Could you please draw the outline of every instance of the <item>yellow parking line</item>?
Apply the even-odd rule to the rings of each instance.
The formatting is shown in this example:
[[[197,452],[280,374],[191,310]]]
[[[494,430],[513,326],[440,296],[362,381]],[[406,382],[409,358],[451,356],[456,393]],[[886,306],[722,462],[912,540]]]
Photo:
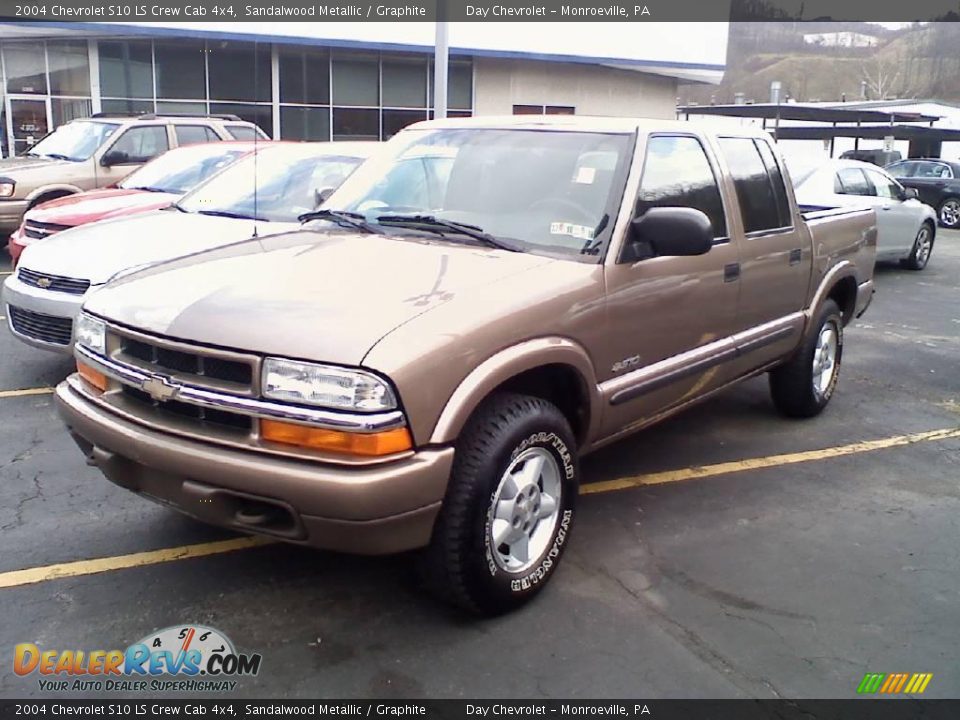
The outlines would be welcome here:
[[[673,482],[703,478],[740,471],[761,469],[846,456],[918,443],[960,438],[960,428],[947,428],[932,431],[909,434],[810,451],[770,456],[623,478],[584,485],[581,489],[581,494],[594,494]],[[71,562],[0,573],[0,588],[16,587],[69,577],[74,577],[225,553],[275,543],[272,539],[261,537],[243,537],[229,540],[184,546],[118,556]]]
[[[40,388],[32,388],[13,390],[8,390],[0,391],[0,399],[17,397],[41,395],[51,394],[55,389],[51,387],[42,387]]]
[[[110,557],[64,563],[0,573],[0,588],[7,588],[38,583],[61,578],[81,576],[218,554],[274,543],[272,539],[261,537],[243,537],[228,540],[177,547]]]
[[[960,438],[960,428],[949,428],[910,434],[810,451],[777,455],[655,473],[598,482],[582,486],[580,494],[592,494],[715,476],[734,472],[761,469],[839,457],[924,442]]]

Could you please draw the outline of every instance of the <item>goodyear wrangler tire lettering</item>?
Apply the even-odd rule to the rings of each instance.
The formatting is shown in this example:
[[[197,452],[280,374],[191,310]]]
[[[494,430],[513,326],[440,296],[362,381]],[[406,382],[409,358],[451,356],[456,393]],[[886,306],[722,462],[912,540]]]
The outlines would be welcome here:
[[[579,473],[575,441],[568,422],[556,407],[540,398],[507,393],[492,396],[479,407],[466,426],[457,447],[453,472],[431,545],[422,556],[421,567],[428,585],[445,599],[479,614],[496,614],[524,604],[542,589],[555,571],[567,543],[574,519]]]

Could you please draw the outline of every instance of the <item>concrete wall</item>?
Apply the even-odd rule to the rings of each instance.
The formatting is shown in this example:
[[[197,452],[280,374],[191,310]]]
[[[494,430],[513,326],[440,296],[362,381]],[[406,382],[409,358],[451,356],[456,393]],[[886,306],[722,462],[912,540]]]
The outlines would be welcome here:
[[[510,115],[514,104],[532,104],[574,106],[578,115],[606,115],[674,119],[678,82],[673,78],[595,65],[477,57],[475,61],[475,82],[474,109],[476,115]]]

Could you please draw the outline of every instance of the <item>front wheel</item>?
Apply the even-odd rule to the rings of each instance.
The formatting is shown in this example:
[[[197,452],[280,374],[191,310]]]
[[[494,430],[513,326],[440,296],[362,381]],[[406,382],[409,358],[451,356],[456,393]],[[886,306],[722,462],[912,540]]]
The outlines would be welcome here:
[[[955,229],[960,227],[960,199],[953,197],[945,199],[941,204],[938,213],[941,225],[950,229]]]
[[[908,268],[914,270],[923,270],[928,264],[932,251],[934,240],[933,228],[930,223],[925,222],[921,227],[916,237],[909,257],[902,263]]]
[[[822,305],[812,323],[812,331],[804,340],[798,352],[786,363],[770,372],[769,381],[771,394],[775,407],[787,417],[806,418],[819,414],[829,402],[838,381],[843,345],[843,324],[841,312],[834,300],[828,299]]]
[[[508,393],[495,395],[481,406],[467,425],[457,445],[453,471],[431,544],[421,557],[421,569],[428,586],[442,598],[477,614],[494,615],[517,607],[530,600],[543,588],[557,567],[572,528],[579,478],[575,439],[565,416],[552,404],[539,398]]]

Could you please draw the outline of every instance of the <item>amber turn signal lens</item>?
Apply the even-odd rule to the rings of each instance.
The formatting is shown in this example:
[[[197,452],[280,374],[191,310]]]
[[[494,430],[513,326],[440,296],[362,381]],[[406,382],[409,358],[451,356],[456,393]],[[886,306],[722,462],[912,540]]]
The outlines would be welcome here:
[[[265,419],[260,422],[261,438],[264,440],[342,454],[349,454],[359,456],[384,456],[402,452],[412,449],[412,441],[408,428],[399,428],[381,432],[369,433],[352,433],[318,428]]]
[[[106,392],[108,385],[108,380],[106,375],[77,360],[77,368],[78,372],[83,379],[91,385],[102,392]]]

